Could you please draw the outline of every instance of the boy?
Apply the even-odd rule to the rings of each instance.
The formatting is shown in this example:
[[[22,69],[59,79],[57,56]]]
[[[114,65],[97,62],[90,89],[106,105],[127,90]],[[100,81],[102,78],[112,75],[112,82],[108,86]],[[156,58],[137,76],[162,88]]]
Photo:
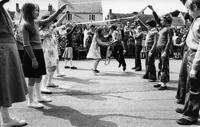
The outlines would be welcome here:
[[[186,42],[187,45],[189,49],[187,60],[188,59],[187,65],[188,65],[188,82],[189,89],[185,102],[184,109],[175,110],[179,113],[183,113],[183,114],[182,118],[177,120],[177,123],[183,125],[188,125],[195,124],[198,122],[200,103],[200,58],[200,13],[200,1],[198,0],[187,0],[185,4],[189,12],[189,13],[194,19],[193,23],[191,25],[190,30],[187,37]]]

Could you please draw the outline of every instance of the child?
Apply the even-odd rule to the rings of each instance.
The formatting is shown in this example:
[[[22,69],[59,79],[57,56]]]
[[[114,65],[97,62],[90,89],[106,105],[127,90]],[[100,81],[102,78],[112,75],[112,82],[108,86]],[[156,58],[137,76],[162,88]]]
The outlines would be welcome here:
[[[148,32],[146,36],[145,45],[146,55],[146,59],[145,63],[146,67],[146,72],[143,77],[145,79],[149,79],[149,81],[156,81],[156,73],[155,60],[156,52],[154,48],[153,50],[153,46],[155,48],[154,44],[155,46],[157,43],[158,34],[158,30],[156,28],[156,22],[153,20],[147,20],[145,24],[139,20],[138,19],[138,23],[145,28]]]
[[[66,31],[67,33],[63,36],[66,36],[65,45],[65,50],[63,54],[63,58],[65,59],[65,68],[77,69],[77,67],[73,66],[72,67],[73,52],[73,46],[72,39],[72,35],[75,30],[77,26],[76,24],[71,30],[69,27],[68,27]],[[67,62],[70,61],[70,66],[71,67],[67,66]]]
[[[168,83],[170,78],[169,71],[169,58],[170,48],[172,44],[173,30],[171,26],[172,22],[172,18],[169,13],[165,15],[160,19],[156,13],[151,5],[147,6],[152,10],[154,17],[156,21],[161,28],[161,30],[157,33],[159,34],[158,38],[157,45],[153,45],[157,47],[156,48],[152,47],[153,49],[157,49],[158,53],[160,53],[161,54],[159,60],[159,64],[158,66],[159,70],[158,74],[159,82],[158,84],[154,85],[154,87],[158,87],[158,90],[166,90],[167,88],[167,83]]]
[[[112,36],[112,44],[113,42],[112,47],[113,52],[112,50],[112,56],[119,62],[119,66],[117,67],[121,67],[122,64],[123,67],[123,71],[127,70],[126,69],[126,64],[124,56],[125,50],[124,46],[122,42],[122,37],[120,33],[119,32],[118,30],[117,32],[117,27],[116,25],[112,25],[110,28],[110,32],[109,32]]]
[[[55,23],[51,25],[49,24],[45,24],[45,25],[41,27],[41,33],[42,33],[44,38],[43,39],[44,56],[46,65],[46,68],[47,74],[43,76],[43,80],[41,88],[41,92],[44,93],[49,94],[53,93],[46,87],[58,87],[58,85],[54,85],[56,84],[52,83],[52,79],[55,71],[56,70],[59,59],[58,56],[58,50],[56,36],[56,32],[55,30],[57,26],[61,23],[66,16],[67,13],[66,13]],[[46,16],[42,18],[45,19],[49,17],[50,16]]]
[[[28,89],[29,87],[29,99],[28,106],[34,108],[43,108],[42,104],[37,102],[49,102],[52,100],[41,95],[41,90],[40,85],[42,77],[42,75],[46,75],[46,68],[45,64],[44,55],[42,47],[42,43],[40,37],[38,28],[43,25],[51,22],[52,21],[65,9],[66,5],[63,5],[58,11],[53,14],[48,18],[44,20],[35,20],[38,18],[39,14],[39,6],[31,3],[25,3],[22,8],[24,22],[22,26],[23,39],[25,51],[26,51],[24,57],[23,64],[23,68],[25,76],[29,78]],[[38,100],[36,102],[34,95],[34,85],[36,88],[36,95]]]
[[[194,18],[194,20],[190,27],[190,28],[186,41],[186,43],[189,49],[188,50],[187,62],[188,70],[188,81],[187,81],[189,88],[189,90],[186,96],[187,96],[185,102],[184,109],[176,110],[179,113],[183,113],[183,114],[182,118],[177,120],[177,123],[183,125],[189,125],[198,123],[200,104],[200,58],[200,17],[200,1],[198,0],[187,0],[185,4],[188,10],[190,15]]]
[[[87,55],[87,58],[90,58],[95,59],[94,66],[93,65],[93,70],[95,73],[99,73],[99,70],[97,70],[98,65],[101,59],[100,45],[103,46],[109,46],[109,44],[105,42],[102,42],[103,32],[102,34],[103,29],[102,28],[98,28],[95,33],[90,47],[89,51]]]
[[[27,94],[27,89],[25,80],[21,64],[19,55],[17,49],[16,41],[14,39],[13,27],[11,19],[9,15],[5,10],[3,7],[4,4],[10,0],[0,0],[0,109],[2,121],[0,123],[1,123],[0,127],[12,127],[16,126],[20,127],[28,124],[23,120],[19,120],[15,118],[11,118],[9,113],[8,108],[12,106],[13,103],[22,102],[26,100],[25,94]]]

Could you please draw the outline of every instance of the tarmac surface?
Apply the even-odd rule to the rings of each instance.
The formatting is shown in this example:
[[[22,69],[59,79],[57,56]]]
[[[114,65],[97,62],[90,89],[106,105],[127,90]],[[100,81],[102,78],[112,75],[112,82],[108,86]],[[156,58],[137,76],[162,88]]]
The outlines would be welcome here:
[[[174,110],[178,107],[184,107],[181,105],[177,105],[175,97],[177,88],[178,76],[181,63],[181,60],[170,60],[170,81],[167,90],[159,91],[152,86],[158,82],[149,82],[142,78],[145,69],[144,64],[144,58],[142,61],[143,66],[142,71],[136,72],[130,69],[134,66],[134,59],[126,59],[127,65],[127,70],[123,73],[122,68],[118,68],[118,63],[112,59],[109,65],[104,65],[104,61],[101,61],[98,68],[101,72],[97,75],[91,71],[93,64],[93,60],[85,60],[73,61],[74,65],[79,68],[76,70],[64,69],[64,62],[60,61],[60,69],[66,75],[63,77],[54,76],[53,82],[60,87],[51,89],[54,93],[50,95],[53,101],[45,104],[45,109],[33,109],[27,107],[27,102],[18,103],[13,105],[11,109],[11,115],[24,119],[28,122],[28,127],[182,127],[176,123],[177,119],[181,118],[181,114],[177,114]],[[190,127],[195,127],[200,126],[200,122],[198,125],[193,125]],[[156,67],[158,62],[156,61]]]

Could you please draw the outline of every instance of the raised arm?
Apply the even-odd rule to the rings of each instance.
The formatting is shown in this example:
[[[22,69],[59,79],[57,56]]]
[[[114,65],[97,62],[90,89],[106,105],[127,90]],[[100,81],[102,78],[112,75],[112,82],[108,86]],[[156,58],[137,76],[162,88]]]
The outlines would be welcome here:
[[[67,14],[66,12],[57,22],[53,24],[53,25],[57,27],[60,26],[60,25],[65,18]]]
[[[155,19],[156,23],[162,27],[161,20],[151,5],[148,6],[150,10],[152,10],[153,15]]]
[[[8,0],[3,0],[1,1],[0,2],[0,7],[1,7],[6,3],[10,1]]]
[[[144,28],[145,31],[149,30],[148,29],[146,25],[138,18],[140,17],[137,17],[137,20],[136,20],[142,28]]]
[[[49,17],[48,18],[43,20],[39,20],[37,21],[40,27],[41,26],[45,24],[49,23],[56,19],[56,18],[59,14],[63,12],[63,11],[66,7],[67,4],[64,5],[53,14]]]
[[[66,33],[66,36],[70,35],[74,32],[77,27],[77,25],[75,25],[69,33]]]

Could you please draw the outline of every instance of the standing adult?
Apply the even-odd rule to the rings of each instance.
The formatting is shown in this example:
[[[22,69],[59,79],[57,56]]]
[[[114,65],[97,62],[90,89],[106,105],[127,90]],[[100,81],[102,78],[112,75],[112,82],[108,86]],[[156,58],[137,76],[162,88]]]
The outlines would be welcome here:
[[[25,101],[26,97],[25,98],[25,94],[27,94],[27,89],[25,80],[24,75],[22,70],[22,66],[20,60],[19,54],[17,50],[17,46],[14,37],[12,21],[8,13],[4,8],[3,5],[10,0],[4,0],[0,1],[0,108],[2,121],[1,123],[1,127],[23,126],[28,124],[23,120],[18,120],[10,117],[10,115],[8,109],[14,103]]]

